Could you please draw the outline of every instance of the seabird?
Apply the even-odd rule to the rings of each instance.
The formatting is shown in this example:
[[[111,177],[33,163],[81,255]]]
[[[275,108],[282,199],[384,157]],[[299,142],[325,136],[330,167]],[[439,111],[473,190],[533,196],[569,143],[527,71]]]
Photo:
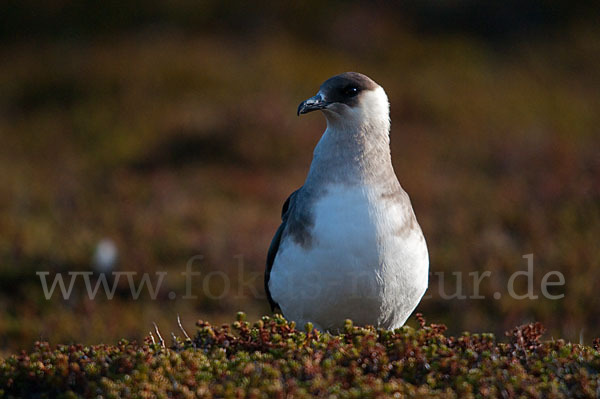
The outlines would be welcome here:
[[[402,326],[418,304],[427,287],[429,262],[427,246],[408,196],[399,183],[392,167],[389,138],[390,124],[388,98],[383,88],[364,74],[348,72],[330,78],[322,84],[317,94],[298,105],[298,116],[320,109],[326,117],[327,127],[314,150],[311,166],[304,185],[292,193],[284,203],[281,216],[282,222],[273,239],[268,252],[264,286],[273,311],[277,306],[285,317],[301,326],[309,322],[322,331],[340,331],[347,319],[352,319],[354,323],[392,329]]]

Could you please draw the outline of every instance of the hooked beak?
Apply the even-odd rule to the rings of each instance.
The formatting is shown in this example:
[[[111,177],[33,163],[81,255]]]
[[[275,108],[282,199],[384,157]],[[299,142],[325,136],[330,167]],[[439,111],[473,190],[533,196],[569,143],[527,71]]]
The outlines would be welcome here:
[[[297,111],[297,115],[305,114],[309,112],[326,108],[330,103],[325,101],[324,100],[321,94],[318,94],[302,102],[299,106]]]

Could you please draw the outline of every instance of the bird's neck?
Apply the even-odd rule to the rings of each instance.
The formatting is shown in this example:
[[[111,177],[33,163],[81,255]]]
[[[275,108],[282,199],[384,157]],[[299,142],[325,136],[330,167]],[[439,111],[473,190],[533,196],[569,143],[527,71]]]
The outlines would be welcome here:
[[[321,185],[335,183],[350,185],[361,184],[375,184],[395,178],[391,161],[389,135],[390,124],[387,115],[383,118],[363,118],[358,122],[347,119],[336,119],[328,115],[327,122],[327,128],[315,149],[313,159],[306,184],[311,185]]]

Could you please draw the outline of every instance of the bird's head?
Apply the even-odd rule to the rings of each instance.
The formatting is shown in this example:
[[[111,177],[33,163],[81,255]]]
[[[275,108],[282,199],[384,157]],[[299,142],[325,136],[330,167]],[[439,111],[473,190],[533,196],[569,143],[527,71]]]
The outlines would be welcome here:
[[[300,115],[317,110],[323,111],[327,119],[328,123],[361,124],[378,121],[389,121],[389,104],[387,96],[381,86],[365,75],[354,72],[346,72],[328,79],[321,85],[317,94],[301,103],[296,114]]]

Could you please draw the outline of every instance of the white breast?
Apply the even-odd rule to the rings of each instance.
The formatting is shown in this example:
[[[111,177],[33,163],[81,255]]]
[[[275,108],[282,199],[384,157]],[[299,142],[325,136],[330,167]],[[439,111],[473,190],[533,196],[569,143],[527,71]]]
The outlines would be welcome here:
[[[285,316],[301,324],[310,321],[323,330],[334,330],[342,327],[345,319],[351,318],[357,324],[369,324],[393,329],[402,325],[416,306],[427,286],[428,264],[427,248],[418,224],[413,232],[402,228],[412,216],[400,203],[380,200],[380,194],[377,189],[363,186],[329,185],[323,196],[314,204],[314,225],[311,231],[313,244],[307,248],[298,245],[289,237],[283,240],[273,265],[269,287],[274,300],[279,303]]]

